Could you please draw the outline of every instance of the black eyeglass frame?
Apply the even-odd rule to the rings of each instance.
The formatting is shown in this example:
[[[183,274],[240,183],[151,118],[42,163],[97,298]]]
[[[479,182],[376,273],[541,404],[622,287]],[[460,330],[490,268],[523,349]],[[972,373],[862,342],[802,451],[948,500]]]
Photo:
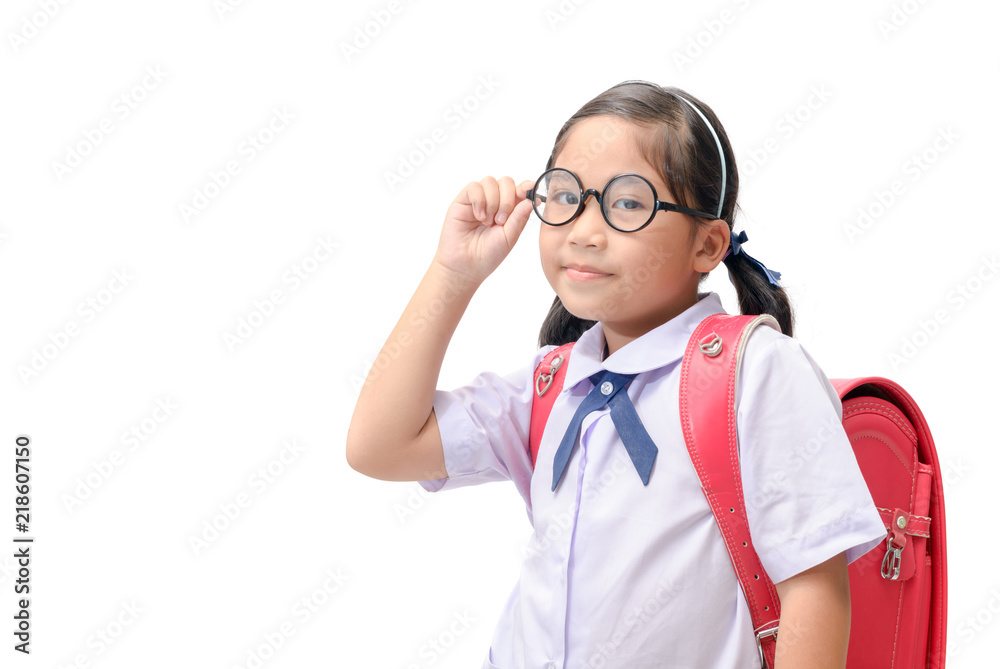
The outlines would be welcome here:
[[[608,225],[618,231],[626,233],[637,232],[650,224],[658,211],[671,211],[715,220],[716,215],[659,200],[656,189],[650,181],[641,175],[633,173],[626,173],[613,177],[600,192],[593,188],[585,190],[578,176],[566,168],[554,167],[544,171],[536,181],[536,185],[549,173],[558,171],[565,172],[572,176],[578,185],[581,200],[575,213],[566,221],[562,223],[552,223],[544,219],[538,211],[535,205],[534,199],[536,187],[527,191],[526,197],[531,200],[533,211],[543,223],[555,227],[559,227],[571,223],[583,213],[588,198],[592,194],[599,204],[602,216]],[[648,185],[654,196],[654,206],[651,214],[647,221],[637,228],[626,230],[619,228],[612,223],[604,209],[602,195],[615,180],[624,177],[637,177]]]

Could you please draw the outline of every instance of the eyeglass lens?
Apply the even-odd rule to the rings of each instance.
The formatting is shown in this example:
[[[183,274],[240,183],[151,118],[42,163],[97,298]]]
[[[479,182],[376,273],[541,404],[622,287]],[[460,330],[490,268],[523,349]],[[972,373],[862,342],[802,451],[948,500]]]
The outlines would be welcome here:
[[[606,186],[600,198],[604,216],[617,228],[624,231],[636,230],[646,224],[654,213],[655,194],[647,182],[637,176],[624,175],[615,178]],[[573,173],[562,169],[554,169],[544,174],[536,183],[533,203],[536,213],[543,222],[553,225],[562,225],[572,219],[579,209],[583,194],[580,184]]]

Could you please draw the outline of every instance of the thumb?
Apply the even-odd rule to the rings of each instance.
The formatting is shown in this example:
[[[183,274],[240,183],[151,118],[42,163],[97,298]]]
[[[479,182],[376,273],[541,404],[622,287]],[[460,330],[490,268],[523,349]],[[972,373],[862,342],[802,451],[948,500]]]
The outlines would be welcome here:
[[[508,242],[508,246],[512,248],[517,241],[526,224],[529,217],[532,212],[531,200],[523,200],[518,203],[504,222],[502,226],[504,235]]]
[[[517,193],[518,197],[526,197],[529,189],[533,188],[535,184],[535,180],[525,180],[518,184],[516,188]]]

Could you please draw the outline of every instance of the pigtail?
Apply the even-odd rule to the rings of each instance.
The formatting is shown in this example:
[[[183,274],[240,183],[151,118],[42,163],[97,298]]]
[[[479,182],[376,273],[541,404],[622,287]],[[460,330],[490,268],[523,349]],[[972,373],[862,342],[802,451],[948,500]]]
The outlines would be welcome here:
[[[540,330],[538,344],[540,348],[549,345],[554,345],[558,346],[567,343],[576,341],[583,333],[594,325],[597,321],[584,320],[573,315],[566,310],[559,297],[556,296],[544,321]]]
[[[729,271],[732,282],[736,290],[741,314],[748,315],[770,314],[777,320],[783,333],[789,337],[793,336],[793,314],[790,302],[784,289],[771,283],[763,270],[744,253],[735,253],[725,258],[724,262]]]
[[[691,143],[692,159],[686,166],[680,159],[673,162],[684,165],[675,179],[678,186],[686,183],[695,198],[690,205],[686,203],[685,188],[676,187],[679,200],[687,206],[711,210],[710,203],[718,203],[720,174],[719,156],[712,131],[720,138],[727,176],[720,218],[726,221],[732,235],[733,222],[738,209],[739,175],[728,136],[714,112],[701,101],[678,88],[670,87],[663,89],[676,96],[682,96],[705,115],[705,119],[696,118],[689,108],[681,107]],[[762,266],[744,252],[728,254],[724,261],[736,290],[741,315],[769,314],[774,317],[785,335],[793,336],[793,310],[787,294],[783,288],[772,283]],[[703,221],[692,217],[696,224],[705,225]],[[682,176],[688,174],[687,180]]]

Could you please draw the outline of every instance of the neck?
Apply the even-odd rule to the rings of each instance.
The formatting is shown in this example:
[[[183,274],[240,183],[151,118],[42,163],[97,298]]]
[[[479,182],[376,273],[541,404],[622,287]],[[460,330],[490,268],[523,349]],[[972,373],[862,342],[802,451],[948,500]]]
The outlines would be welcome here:
[[[601,321],[605,339],[605,359],[618,350],[650,331],[671,320],[685,311],[695,304],[698,300],[696,292],[690,299],[672,306],[642,324],[622,324],[611,321]]]

